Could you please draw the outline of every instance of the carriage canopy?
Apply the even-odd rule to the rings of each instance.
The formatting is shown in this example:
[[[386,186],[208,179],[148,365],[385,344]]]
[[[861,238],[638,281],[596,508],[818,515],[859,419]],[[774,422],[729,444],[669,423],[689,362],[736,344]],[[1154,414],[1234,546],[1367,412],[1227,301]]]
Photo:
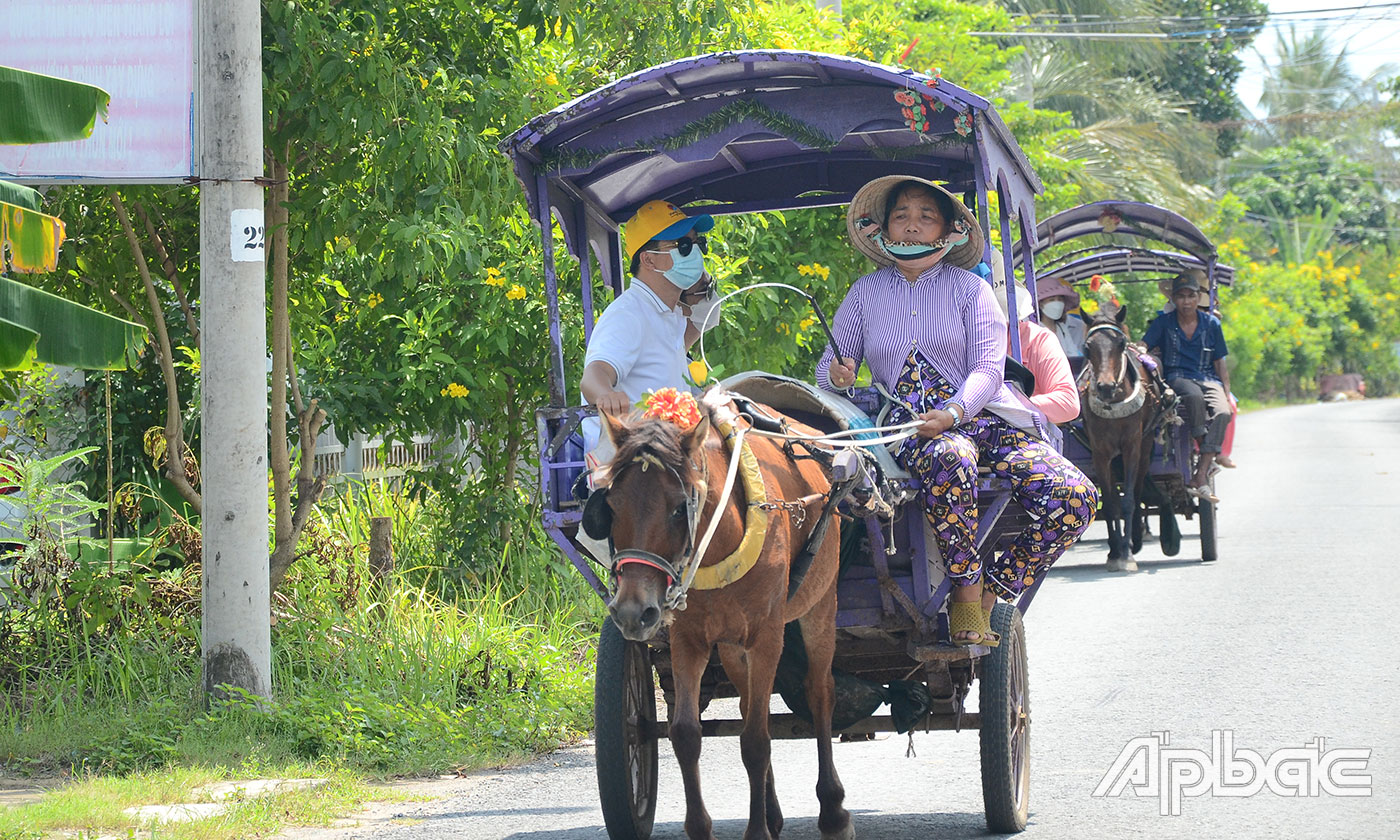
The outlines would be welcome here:
[[[1162,276],[1172,276],[1186,269],[1208,270],[1207,264],[1192,255],[1167,251],[1138,248],[1105,247],[1084,249],[1067,254],[1040,266],[1037,271],[1038,280],[1057,279],[1067,284],[1085,281],[1096,275],[1114,275],[1126,273],[1145,274],[1144,281],[1158,279]],[[1236,269],[1218,262],[1215,266],[1215,281],[1224,287],[1232,285]]]
[[[567,248],[577,258],[586,239],[598,258],[606,281],[617,288],[623,266],[610,236],[644,202],[661,197],[679,206],[703,204],[711,214],[846,204],[867,181],[886,174],[908,174],[948,183],[953,191],[973,194],[1002,184],[1015,214],[1033,231],[1033,198],[1042,185],[990,102],[950,82],[850,57],[795,51],[767,50],[724,52],[676,60],[629,75],[533,119],[501,144],[512,160],[535,220],[543,218],[541,205],[547,202],[564,232]]]

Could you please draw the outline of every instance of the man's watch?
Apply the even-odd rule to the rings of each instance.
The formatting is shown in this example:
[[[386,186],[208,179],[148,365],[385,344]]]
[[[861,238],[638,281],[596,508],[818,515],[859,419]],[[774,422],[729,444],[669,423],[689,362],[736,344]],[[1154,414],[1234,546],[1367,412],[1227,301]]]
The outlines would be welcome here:
[[[963,421],[964,417],[964,411],[961,405],[955,402],[950,402],[945,406],[945,410],[954,415],[954,426],[960,425]]]

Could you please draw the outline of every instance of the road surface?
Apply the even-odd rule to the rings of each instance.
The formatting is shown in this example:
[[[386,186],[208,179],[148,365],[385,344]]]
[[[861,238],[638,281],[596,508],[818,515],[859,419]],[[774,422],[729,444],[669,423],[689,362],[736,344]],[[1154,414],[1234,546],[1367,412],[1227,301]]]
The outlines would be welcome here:
[[[1239,419],[1235,459],[1241,465],[1219,479],[1219,563],[1201,564],[1195,523],[1183,523],[1182,551],[1169,560],[1150,542],[1138,556],[1141,572],[1130,575],[1105,571],[1106,535],[1101,525],[1059,563],[1026,618],[1033,706],[1030,838],[1393,838],[1400,835],[1400,677],[1400,617],[1400,399],[1287,407],[1250,413]],[[465,781],[451,799],[399,806],[401,821],[335,832],[343,840],[597,840],[606,836],[597,803],[590,744],[582,744],[512,770],[487,773]],[[911,757],[906,736],[837,745],[836,757],[860,839],[985,837],[976,732],[916,734]],[[1230,733],[1236,751],[1253,750],[1264,760],[1286,758],[1280,790],[1307,788],[1319,753],[1339,748],[1371,750],[1358,758],[1371,778],[1369,796],[1283,796],[1266,788],[1248,797],[1231,787],[1179,800],[1179,815],[1162,815],[1163,798],[1126,789],[1117,798],[1092,795],[1128,745],[1162,733],[1172,766],[1189,773],[1192,747],[1209,756],[1213,730]],[[719,840],[743,835],[747,793],[736,738],[706,740],[702,761],[703,786]],[[780,741],[773,744],[777,787],[787,820],[783,838],[816,838],[815,747],[809,742]],[[655,838],[684,838],[679,775],[668,744],[663,744]]]

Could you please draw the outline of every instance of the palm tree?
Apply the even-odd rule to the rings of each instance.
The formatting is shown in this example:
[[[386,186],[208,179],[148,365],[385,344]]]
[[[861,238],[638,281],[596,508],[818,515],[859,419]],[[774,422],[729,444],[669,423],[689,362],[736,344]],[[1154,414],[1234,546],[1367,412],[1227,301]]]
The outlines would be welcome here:
[[[1284,142],[1323,128],[1315,115],[1339,111],[1361,103],[1365,97],[1362,81],[1351,69],[1346,47],[1335,48],[1325,30],[1319,28],[1302,35],[1293,26],[1286,32],[1278,32],[1276,46],[1278,61],[1268,65],[1259,104],[1267,112],[1274,137]]]
[[[1069,112],[1079,137],[1058,150],[1064,157],[1085,161],[1076,176],[1085,196],[1096,198],[1124,197],[1152,201],[1184,210],[1208,194],[1192,184],[1209,174],[1214,158],[1214,140],[1194,119],[1185,103],[1139,78],[1106,72],[1103,65],[1081,58],[1070,51],[1028,49],[1012,62],[1012,80],[1004,95],[1036,107]]]

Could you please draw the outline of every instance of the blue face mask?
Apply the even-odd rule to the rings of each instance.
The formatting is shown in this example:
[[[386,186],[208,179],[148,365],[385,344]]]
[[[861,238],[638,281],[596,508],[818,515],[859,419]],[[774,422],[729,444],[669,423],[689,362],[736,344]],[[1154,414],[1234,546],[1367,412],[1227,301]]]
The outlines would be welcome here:
[[[699,247],[692,247],[689,254],[682,256],[677,248],[673,248],[665,252],[671,256],[673,264],[671,268],[662,272],[663,276],[673,285],[683,291],[688,290],[697,283],[704,274],[704,258]]]

